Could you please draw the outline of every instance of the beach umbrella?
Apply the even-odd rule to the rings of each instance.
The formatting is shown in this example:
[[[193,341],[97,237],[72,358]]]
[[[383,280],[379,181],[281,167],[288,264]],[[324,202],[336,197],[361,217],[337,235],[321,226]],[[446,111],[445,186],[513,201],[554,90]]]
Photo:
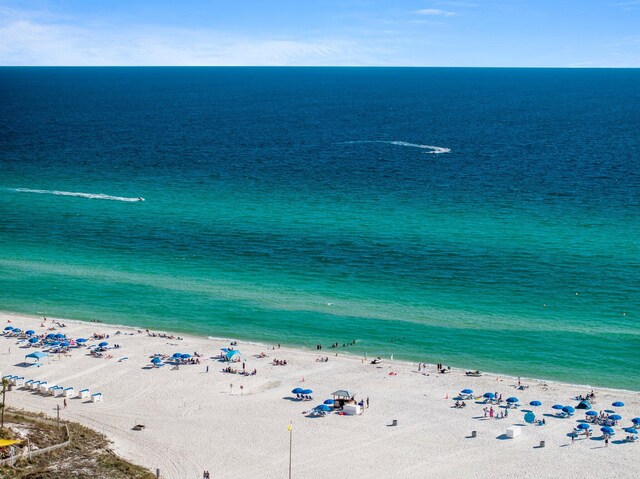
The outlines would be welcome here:
[[[483,397],[489,399],[493,399],[495,398],[495,394],[490,392],[488,392],[484,394]]]
[[[49,339],[54,339],[56,338],[56,334],[52,333],[50,333],[45,336]]]
[[[561,410],[565,407],[564,406],[559,404],[556,404],[552,406],[552,409],[557,410]]]
[[[304,389],[298,387],[290,391],[294,394],[303,394]]]
[[[334,400],[332,399],[328,399],[324,401],[324,404],[327,405],[334,405]]]
[[[612,414],[614,415],[610,415],[609,418],[615,421],[618,421],[622,419],[622,416],[621,416],[617,414]]]
[[[640,417],[636,418],[631,419],[632,423],[636,424],[640,424]]]
[[[470,395],[468,394],[473,394],[473,390],[469,389],[463,389],[461,392],[461,394]]]
[[[60,345],[60,342],[59,341],[53,341],[50,343],[52,346],[56,346]]]
[[[158,357],[153,357],[155,358],[151,359],[151,363],[156,364],[160,363],[161,361],[162,360]]]
[[[506,399],[507,404],[508,403],[515,403],[519,402],[519,399],[515,397],[510,397]]]
[[[313,393],[313,390],[309,389],[303,389],[301,393],[301,394],[308,395]]]
[[[606,427],[602,427],[600,430],[605,434],[611,435],[615,433],[614,429],[608,426],[604,426]]]
[[[568,414],[573,414],[575,411],[576,410],[572,407],[570,406],[566,406],[562,408],[562,411]]]
[[[592,410],[585,412],[586,416],[590,416],[593,417],[598,415],[599,414],[595,411]]]
[[[526,413],[524,417],[525,422],[529,423],[530,424],[534,423],[535,419],[535,416],[532,411],[531,413],[530,411]]]
[[[589,424],[585,423],[580,423],[579,425],[578,423],[577,429],[584,430],[590,429],[591,426]]]
[[[178,359],[182,357],[182,353],[174,353],[172,356],[173,358]]]
[[[34,335],[35,333],[35,331],[33,330],[27,330],[25,333],[25,334],[30,335]]]
[[[14,332],[18,333],[22,331],[20,328],[14,328],[13,331]]]
[[[39,341],[38,338],[33,337],[29,339],[29,343],[33,344],[38,342]]]
[[[3,329],[6,331],[10,331],[14,329],[14,327],[10,326],[8,326]]]
[[[638,432],[635,428],[629,427],[631,428],[626,428],[625,431],[631,434],[638,434]]]
[[[65,334],[59,333],[54,336],[58,339],[63,339],[65,338]]]
[[[529,402],[530,407],[531,406],[538,407],[538,406],[542,406],[542,403],[540,401],[536,400]]]
[[[104,342],[104,341],[100,343],[97,345],[100,347],[106,347],[108,344],[108,342]]]
[[[187,359],[191,358],[191,355],[189,354],[182,354],[181,358],[183,359]]]
[[[71,344],[67,341],[62,341],[60,345],[63,347],[67,347]]]
[[[87,339],[83,338],[79,338],[75,341],[78,343],[83,343],[87,342]]]
[[[331,407],[327,405],[323,404],[318,406],[315,409],[317,410],[326,412],[331,411]]]
[[[617,401],[613,403],[612,402],[612,406],[617,408],[624,407],[625,404],[624,403],[620,401]]]

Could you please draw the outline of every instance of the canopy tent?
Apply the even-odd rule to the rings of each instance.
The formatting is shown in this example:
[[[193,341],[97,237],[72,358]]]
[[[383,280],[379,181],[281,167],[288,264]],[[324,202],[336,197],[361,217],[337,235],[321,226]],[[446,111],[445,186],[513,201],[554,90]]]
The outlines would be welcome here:
[[[585,400],[582,400],[576,407],[576,409],[590,410],[591,409],[591,405],[589,401]]]
[[[239,361],[240,359],[244,360],[246,359],[239,350],[228,350],[225,355],[226,360],[229,361]]]
[[[38,351],[31,353],[26,355],[25,358],[32,358],[38,360],[45,357],[46,357],[50,356],[46,353]]]
[[[350,393],[346,390],[339,390],[332,393],[332,394],[334,401],[337,400],[350,400],[354,395]]]

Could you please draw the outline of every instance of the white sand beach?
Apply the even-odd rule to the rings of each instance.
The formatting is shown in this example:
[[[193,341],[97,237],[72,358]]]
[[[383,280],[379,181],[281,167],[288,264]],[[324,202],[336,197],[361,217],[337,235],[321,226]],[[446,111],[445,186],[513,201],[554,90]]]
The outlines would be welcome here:
[[[468,378],[461,369],[438,375],[435,366],[428,366],[424,375],[416,365],[383,358],[379,365],[345,354],[343,350],[306,351],[239,342],[237,347],[246,359],[246,371],[258,370],[254,377],[221,372],[226,365],[214,358],[230,341],[187,336],[180,340],[151,336],[134,328],[64,320],[65,328],[57,327],[50,317],[42,328],[42,318],[1,313],[0,324],[43,333],[62,332],[69,338],[91,338],[94,333],[108,335],[109,346],[120,344],[100,358],[87,355],[88,347],[74,349],[67,355],[53,355],[40,360],[41,366],[24,366],[25,355],[35,350],[14,338],[0,337],[0,372],[68,387],[103,393],[103,401],[94,403],[80,398],[68,399],[65,409],[63,399],[16,387],[7,393],[7,406],[54,415],[59,404],[62,418],[79,422],[109,436],[118,455],[155,471],[159,467],[162,479],[201,478],[204,470],[210,471],[212,478],[287,478],[289,462],[289,422],[293,425],[292,478],[354,477],[359,478],[476,478],[495,477],[544,478],[633,477],[639,473],[640,444],[622,442],[632,418],[640,416],[640,393],[597,389],[594,410],[616,410],[623,418],[606,448],[598,425],[593,427],[593,438],[580,437],[573,443],[568,435],[585,415],[579,409],[572,419],[553,418],[552,404],[577,405],[576,396],[591,391],[587,387],[524,379],[525,390],[516,390],[517,379],[490,374]],[[488,390],[519,398],[522,407],[501,419],[484,418],[483,406],[470,399],[464,409],[453,408],[454,396],[467,387],[480,397]],[[308,417],[308,412],[341,388],[370,403],[361,416],[344,416],[333,412],[323,417]],[[157,353],[171,355],[177,352],[201,355],[199,364],[150,368],[150,357]],[[313,389],[313,401],[297,401],[291,391],[297,387]],[[526,425],[522,409],[533,411],[547,425]],[[505,439],[507,427],[523,424],[520,437]],[[287,366],[272,365],[273,359],[287,360]],[[544,404],[537,408],[527,406],[532,399]],[[611,408],[613,401],[625,402],[623,408]],[[86,344],[91,347],[102,341],[91,339]],[[132,430],[137,423],[145,426],[143,430]],[[316,362],[320,356],[329,358],[328,362]],[[267,358],[255,357],[263,351]],[[241,363],[233,365],[242,371]]]

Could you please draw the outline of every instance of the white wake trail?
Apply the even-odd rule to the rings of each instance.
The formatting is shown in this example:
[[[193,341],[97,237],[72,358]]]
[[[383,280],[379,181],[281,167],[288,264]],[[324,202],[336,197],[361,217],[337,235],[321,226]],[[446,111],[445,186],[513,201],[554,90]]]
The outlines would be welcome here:
[[[423,152],[426,154],[437,154],[450,153],[452,149],[444,147],[430,145],[410,143],[405,141],[398,141],[376,140],[357,140],[353,141],[344,142],[349,144],[364,143],[378,143],[389,144],[399,146],[410,147],[428,150],[431,150]]]
[[[91,193],[74,192],[53,190],[46,190],[22,188],[6,188],[7,191],[23,193],[48,194],[53,195],[79,197],[93,199],[129,202],[135,202],[144,201],[144,198],[140,197],[136,198],[115,196],[108,195],[100,193],[95,194]]]

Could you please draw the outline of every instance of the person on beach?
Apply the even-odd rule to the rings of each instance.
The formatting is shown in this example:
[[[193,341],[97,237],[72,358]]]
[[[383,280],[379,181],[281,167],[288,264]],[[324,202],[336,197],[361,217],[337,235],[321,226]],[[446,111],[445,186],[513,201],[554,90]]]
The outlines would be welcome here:
[[[605,435],[605,447],[608,447],[609,443],[609,435]]]

